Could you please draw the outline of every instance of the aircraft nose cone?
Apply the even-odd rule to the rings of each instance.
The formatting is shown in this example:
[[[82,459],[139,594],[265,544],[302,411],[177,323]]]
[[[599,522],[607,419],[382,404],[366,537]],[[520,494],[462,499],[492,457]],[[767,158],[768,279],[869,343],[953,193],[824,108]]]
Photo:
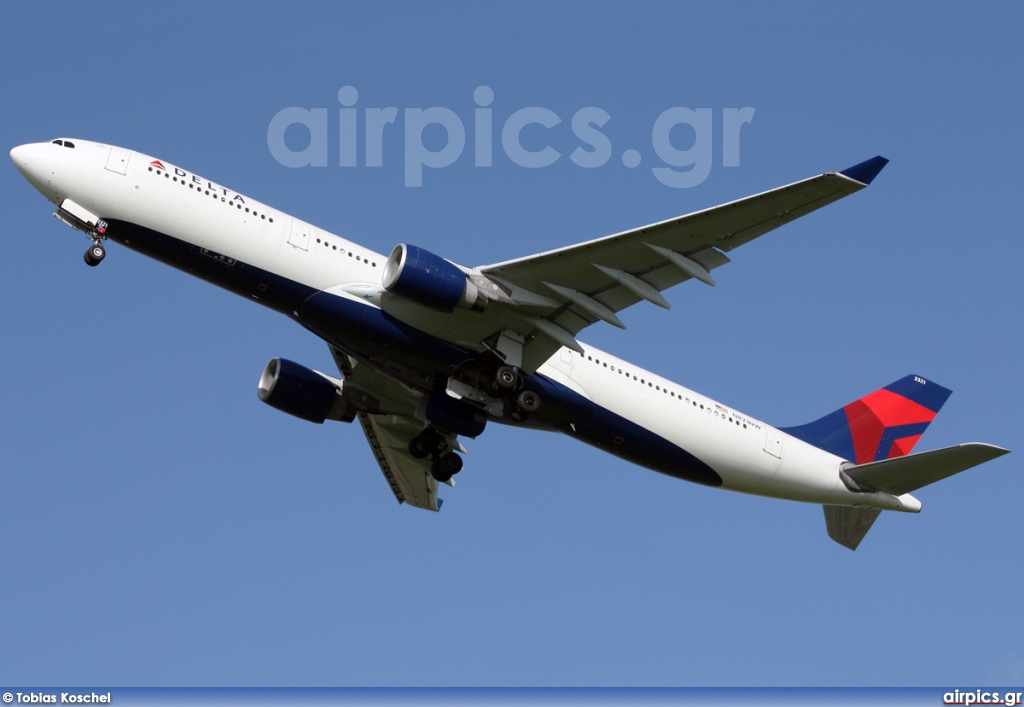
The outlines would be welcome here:
[[[49,198],[51,189],[49,182],[53,171],[52,158],[47,155],[46,146],[38,143],[15,146],[10,152],[11,159],[18,170],[31,185]]]
[[[16,167],[17,167],[23,174],[28,166],[28,161],[29,145],[19,145],[10,150],[10,156]]]

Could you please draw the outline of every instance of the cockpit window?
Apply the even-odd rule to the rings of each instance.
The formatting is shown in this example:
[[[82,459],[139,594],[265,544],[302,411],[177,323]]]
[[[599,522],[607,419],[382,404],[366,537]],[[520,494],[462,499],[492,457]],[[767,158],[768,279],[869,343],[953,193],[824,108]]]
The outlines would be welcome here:
[[[73,149],[76,147],[73,142],[69,140],[63,140],[58,139],[50,141],[54,144]]]
[[[61,140],[53,140],[52,143],[58,145],[63,146],[63,141]]]

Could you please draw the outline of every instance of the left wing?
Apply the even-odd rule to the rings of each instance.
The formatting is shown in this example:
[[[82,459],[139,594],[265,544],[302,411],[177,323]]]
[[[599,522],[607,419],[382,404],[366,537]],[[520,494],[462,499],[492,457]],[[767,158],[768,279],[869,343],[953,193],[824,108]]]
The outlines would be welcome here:
[[[729,262],[725,253],[782,225],[866,187],[888,162],[878,156],[841,172],[831,172],[705,210],[560,249],[474,269],[478,273],[503,286],[524,320],[519,334],[533,338],[524,349],[524,364],[528,371],[545,360],[562,345],[582,352],[574,336],[585,327],[600,320],[625,328],[616,313],[643,299],[668,309],[669,305],[660,292],[691,277],[714,286],[710,271]]]

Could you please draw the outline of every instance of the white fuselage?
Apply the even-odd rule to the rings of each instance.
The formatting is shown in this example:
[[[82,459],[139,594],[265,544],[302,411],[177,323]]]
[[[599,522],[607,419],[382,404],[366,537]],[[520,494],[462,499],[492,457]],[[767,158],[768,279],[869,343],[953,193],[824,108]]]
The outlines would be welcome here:
[[[353,284],[380,285],[386,257],[175,166],[140,153],[73,138],[74,149],[47,142],[25,145],[12,150],[12,160],[35,187],[58,206],[66,199],[107,220],[127,221],[199,248],[210,258],[242,263],[317,291],[325,290],[368,306],[379,306],[353,293]],[[537,371],[610,412],[678,446],[712,468],[721,478],[723,488],[759,495],[824,504],[869,506],[883,509],[917,511],[921,507],[913,497],[849,491],[839,476],[843,459],[618,358],[584,344],[585,354],[563,348]],[[248,296],[260,301],[263,291],[258,284]],[[459,312],[463,321],[481,314],[472,312]]]

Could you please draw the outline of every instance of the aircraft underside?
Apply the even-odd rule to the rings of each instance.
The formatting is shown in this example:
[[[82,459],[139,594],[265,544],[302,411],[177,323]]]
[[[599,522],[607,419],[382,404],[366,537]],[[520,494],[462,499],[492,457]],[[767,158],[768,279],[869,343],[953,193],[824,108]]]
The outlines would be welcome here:
[[[478,437],[489,422],[560,432],[646,468],[696,483],[765,496],[823,504],[829,537],[854,550],[882,510],[918,512],[922,505],[909,492],[1008,452],[979,442],[914,454],[913,448],[951,392],[921,376],[906,376],[811,423],[780,430],[578,341],[578,332],[601,321],[625,329],[619,312],[643,302],[670,308],[662,292],[689,279],[714,287],[711,271],[728,264],[732,251],[778,227],[868,186],[888,161],[878,156],[840,172],[830,172],[711,208],[572,246],[472,269],[410,244],[398,244],[387,258],[175,166],[123,148],[82,140],[59,139],[13,148],[11,158],[32,186],[58,206],[54,216],[91,239],[84,261],[93,267],[103,260],[108,239],[286,315],[327,343],[339,373],[335,377],[280,358],[270,360],[259,379],[258,398],[281,411],[316,423],[359,420],[374,457],[398,502],[439,511],[438,482],[450,483],[463,466],[459,437]]]
[[[427,422],[441,425],[439,435],[430,427],[422,437],[424,448],[436,450],[444,433],[476,437],[483,431],[484,421],[560,432],[638,465],[680,479],[710,486],[720,486],[723,480],[711,467],[675,444],[598,405],[540,373],[528,374],[511,372],[490,354],[470,351],[417,331],[370,305],[330,295],[256,267],[130,222],[109,220],[106,238],[247,298],[257,295],[261,304],[289,316],[336,349],[367,366],[427,396],[428,411],[433,405],[436,418]],[[454,400],[444,391],[452,379],[466,382],[481,399],[478,404]],[[537,402],[524,407],[519,400],[530,393]],[[450,450],[444,446],[438,457]]]

